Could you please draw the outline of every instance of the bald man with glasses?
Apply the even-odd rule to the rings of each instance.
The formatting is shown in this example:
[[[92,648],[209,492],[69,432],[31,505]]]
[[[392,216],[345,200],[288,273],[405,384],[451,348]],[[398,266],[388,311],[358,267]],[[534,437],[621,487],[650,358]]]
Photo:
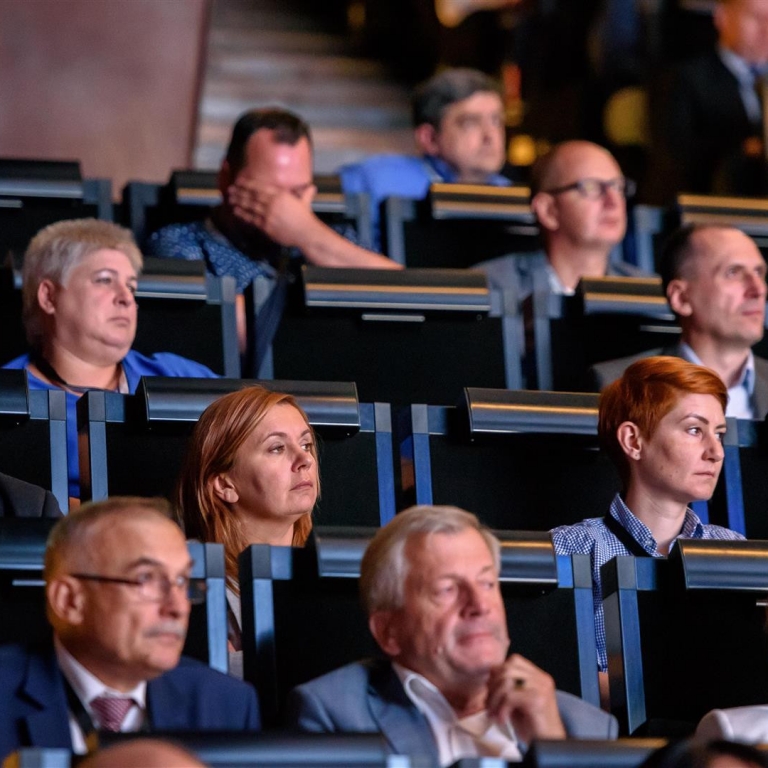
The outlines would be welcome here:
[[[572,296],[581,277],[595,277],[608,275],[635,276],[644,274],[635,267],[612,256],[612,252],[623,239],[626,229],[626,199],[634,194],[635,182],[625,178],[613,156],[604,148],[587,141],[569,141],[557,145],[537,161],[532,170],[531,189],[531,208],[537,219],[544,247],[543,251],[532,254],[515,254],[478,263],[475,268],[485,272],[491,286],[515,291],[520,304],[532,293],[536,273],[545,277],[552,294]]]
[[[170,518],[167,504],[160,499],[118,498],[87,505],[60,520],[51,532],[46,551],[44,572],[47,615],[53,630],[52,642],[40,648],[11,645],[0,647],[0,760],[19,747],[60,747],[85,754],[96,731],[143,731],[258,730],[260,724],[256,694],[251,686],[212,670],[202,663],[181,657],[187,629],[191,601],[203,598],[200,587],[190,580],[192,564],[182,531]]]

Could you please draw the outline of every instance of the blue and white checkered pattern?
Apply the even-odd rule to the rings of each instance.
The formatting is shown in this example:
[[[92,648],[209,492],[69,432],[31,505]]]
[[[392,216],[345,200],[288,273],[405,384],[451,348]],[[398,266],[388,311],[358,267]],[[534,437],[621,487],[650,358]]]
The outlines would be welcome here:
[[[599,671],[607,671],[607,663],[605,622],[603,610],[600,572],[601,566],[616,556],[626,556],[632,554],[607,527],[603,518],[592,518],[570,526],[561,526],[552,530],[551,535],[555,550],[558,555],[589,554],[591,558],[596,639]],[[652,534],[647,526],[632,514],[618,493],[610,505],[609,514],[618,521],[650,556],[663,557]],[[740,534],[719,526],[702,524],[696,514],[689,508],[686,513],[681,532],[676,538],[733,540],[745,538]]]

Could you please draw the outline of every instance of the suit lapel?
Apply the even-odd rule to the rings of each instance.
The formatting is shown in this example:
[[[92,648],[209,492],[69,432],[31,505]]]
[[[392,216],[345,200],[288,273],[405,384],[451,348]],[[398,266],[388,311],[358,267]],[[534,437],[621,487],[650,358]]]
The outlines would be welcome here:
[[[437,748],[433,735],[426,719],[413,704],[407,696],[398,677],[388,662],[382,662],[371,669],[368,691],[370,709],[380,731],[396,754],[429,755],[437,761]]]
[[[189,726],[187,707],[187,700],[167,672],[147,684],[147,699],[149,711],[150,730],[183,730]]]
[[[763,420],[768,412],[768,362],[755,356],[755,378],[754,401],[754,413],[755,419]]]
[[[39,707],[39,711],[31,713],[24,718],[28,732],[29,744],[33,746],[60,747],[72,750],[66,695],[62,677],[52,649],[46,654],[31,653],[28,657],[27,672],[22,691],[28,700]]]

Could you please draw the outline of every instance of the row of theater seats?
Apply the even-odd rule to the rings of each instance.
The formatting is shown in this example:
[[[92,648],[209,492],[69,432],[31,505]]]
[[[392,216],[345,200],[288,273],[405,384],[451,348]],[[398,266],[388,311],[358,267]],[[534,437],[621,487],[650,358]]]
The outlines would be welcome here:
[[[251,736],[240,734],[190,735],[167,734],[170,740],[185,747],[211,768],[249,768],[256,765],[266,768],[423,768],[423,763],[405,756],[388,755],[378,735],[353,736],[338,734],[311,735],[301,734],[282,735],[266,734]],[[579,742],[547,741],[534,742],[521,763],[510,764],[522,768],[636,768],[655,750],[667,742],[661,739],[626,739],[610,742],[585,741]],[[75,759],[67,750],[49,749],[23,749],[16,754],[15,768],[68,768],[76,764]],[[499,758],[471,758],[457,761],[451,768],[505,768],[508,764]],[[98,747],[107,747],[135,738],[133,734],[117,734],[102,739]]]
[[[764,703],[768,682],[768,638],[764,630],[764,603],[768,588],[768,541],[720,542],[685,540],[666,559],[618,557],[603,567],[603,596],[608,644],[611,710],[618,717],[622,735],[665,737],[687,735],[705,713],[714,708]],[[376,529],[317,527],[306,549],[253,544],[240,555],[244,676],[258,688],[264,724],[274,727],[283,723],[287,693],[295,686],[349,662],[378,654],[357,596],[361,556]],[[597,705],[599,700],[590,565],[588,555],[556,556],[546,533],[498,531],[502,543],[501,586],[513,648],[550,673],[559,687]],[[40,577],[45,537],[51,521],[0,520],[0,607],[4,616],[0,641],[31,641],[46,632]],[[193,578],[207,582],[207,601],[194,606],[186,652],[225,672],[228,668],[224,566],[222,545],[189,543],[195,564]]]
[[[467,388],[457,406],[417,404],[402,407],[360,401],[354,382],[263,381],[263,386],[296,395],[318,435],[323,493],[316,511],[316,524],[381,526],[399,510],[411,504],[456,504],[476,512],[484,523],[494,528],[541,530],[603,515],[620,486],[615,469],[597,445],[597,395]],[[82,499],[100,500],[110,495],[172,495],[188,438],[202,411],[217,397],[253,382],[237,379],[194,379],[153,377],[142,380],[134,396],[93,390],[78,401]],[[27,390],[25,371],[0,371],[0,466],[7,473],[52,490],[64,509],[68,508],[64,393]],[[768,538],[768,480],[764,471],[767,444],[765,423],[729,419],[722,475],[711,502],[694,504],[701,519],[725,525],[752,538]]]
[[[14,224],[10,227],[1,227],[0,249],[22,253],[30,237],[42,226],[58,218],[89,216],[118,221],[131,228],[140,244],[155,230],[168,224],[201,220],[209,209],[220,202],[216,171],[175,170],[165,184],[131,181],[123,188],[120,202],[113,205],[111,180],[82,178],[79,162],[0,159],[0,197],[4,202],[0,222]],[[463,268],[486,259],[512,252],[534,251],[538,246],[537,228],[528,204],[530,190],[525,186],[491,187],[479,185],[433,184],[426,200],[416,201],[394,197],[384,201],[381,208],[382,251],[395,260],[410,267],[432,267]],[[652,273],[659,238],[679,224],[700,221],[725,223],[742,228],[763,247],[767,247],[768,204],[765,200],[682,194],[673,210],[640,205],[631,207],[627,238],[622,247],[622,259]],[[354,225],[359,243],[368,248],[372,241],[371,214],[366,194],[343,194],[338,176],[327,175],[314,178],[318,191],[312,207],[328,224]]]

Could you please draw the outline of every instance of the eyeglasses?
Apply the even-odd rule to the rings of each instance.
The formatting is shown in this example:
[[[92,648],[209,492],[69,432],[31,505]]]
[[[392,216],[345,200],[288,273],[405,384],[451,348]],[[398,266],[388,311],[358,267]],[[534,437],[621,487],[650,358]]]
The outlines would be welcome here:
[[[185,594],[191,603],[196,604],[203,602],[206,592],[206,583],[199,580],[191,580],[188,576],[180,575],[172,579],[160,571],[150,571],[141,574],[135,579],[105,576],[96,574],[78,573],[69,574],[74,578],[102,583],[120,584],[133,587],[141,600],[148,602],[163,602],[168,596],[172,588],[177,588]]]
[[[610,189],[615,189],[618,193],[626,198],[632,198],[636,191],[636,183],[632,180],[625,177],[619,177],[614,179],[604,180],[593,178],[587,178],[581,179],[573,183],[549,190],[545,190],[546,193],[554,195],[570,191],[575,190],[584,198],[594,200],[600,199],[607,194]]]

